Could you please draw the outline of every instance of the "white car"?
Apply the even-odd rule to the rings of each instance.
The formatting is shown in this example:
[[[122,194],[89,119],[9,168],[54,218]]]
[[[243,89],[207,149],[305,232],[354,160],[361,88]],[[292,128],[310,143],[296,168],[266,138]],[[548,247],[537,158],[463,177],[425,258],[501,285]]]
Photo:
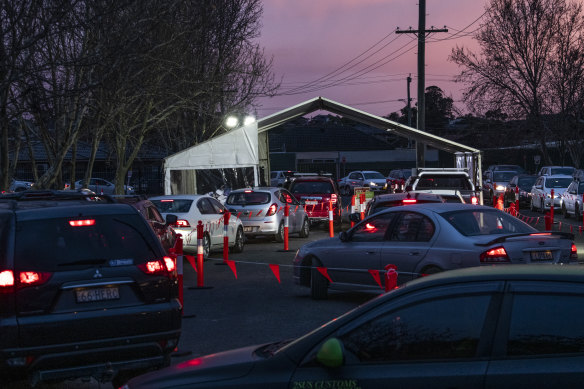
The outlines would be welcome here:
[[[583,205],[584,185],[584,181],[573,180],[565,192],[561,196],[561,208],[564,218],[568,218],[572,215],[578,218],[582,216]]]
[[[115,194],[115,184],[111,182],[104,179],[98,178],[90,178],[89,185],[84,185],[84,180],[79,180],[75,182],[75,189],[78,190],[84,188],[88,189],[98,194]],[[124,185],[124,191],[126,195],[130,195],[134,194],[134,189],[132,186]],[[66,189],[69,189],[66,185]]]
[[[288,177],[292,176],[295,172],[290,170],[287,170],[283,171],[271,171],[270,178],[270,186],[275,187],[282,187]]]
[[[197,246],[198,242],[197,229],[198,222],[201,221],[204,227],[204,235],[202,239],[204,259],[208,259],[210,251],[223,250],[224,218],[226,210],[224,206],[213,197],[206,195],[175,195],[157,196],[149,198],[156,206],[164,219],[168,213],[178,216],[177,224],[174,228],[177,234],[181,234],[183,239],[183,251],[189,253],[197,253]],[[230,215],[227,234],[231,251],[237,253],[242,252],[244,248],[244,235],[242,222],[235,214]]]
[[[554,208],[559,210],[561,205],[561,195],[565,192],[572,181],[572,177],[567,175],[551,175],[547,176],[539,176],[531,190],[531,198],[530,209],[533,211],[538,210],[543,213],[547,210],[550,210],[552,205],[552,200],[551,191],[554,190],[553,203]]]
[[[379,172],[375,171],[353,171],[339,181],[338,184],[341,195],[351,195],[356,187],[369,187],[371,191],[378,193],[387,190],[387,180],[385,176]]]

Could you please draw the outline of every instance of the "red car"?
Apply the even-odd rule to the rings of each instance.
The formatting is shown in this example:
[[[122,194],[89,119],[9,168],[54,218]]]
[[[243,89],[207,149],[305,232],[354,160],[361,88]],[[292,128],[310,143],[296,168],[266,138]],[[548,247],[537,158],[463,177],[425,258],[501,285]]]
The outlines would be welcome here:
[[[325,176],[301,176],[292,179],[288,189],[300,203],[304,205],[311,224],[321,222],[325,222],[329,220],[329,205],[332,200],[334,222],[341,222],[341,208],[339,191],[337,186],[333,179]]]

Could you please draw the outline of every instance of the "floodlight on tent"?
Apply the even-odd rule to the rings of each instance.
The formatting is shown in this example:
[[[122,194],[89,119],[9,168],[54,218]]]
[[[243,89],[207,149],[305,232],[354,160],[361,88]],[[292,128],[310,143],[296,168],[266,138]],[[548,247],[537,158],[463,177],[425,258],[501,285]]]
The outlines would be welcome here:
[[[239,122],[236,116],[230,116],[226,118],[225,125],[229,128],[233,128],[237,126]]]

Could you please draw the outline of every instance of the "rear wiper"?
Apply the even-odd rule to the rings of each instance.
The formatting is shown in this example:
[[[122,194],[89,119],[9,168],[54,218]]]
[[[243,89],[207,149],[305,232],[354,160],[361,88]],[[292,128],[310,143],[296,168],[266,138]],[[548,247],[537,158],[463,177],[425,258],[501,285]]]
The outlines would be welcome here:
[[[87,265],[99,265],[104,264],[106,263],[106,259],[94,258],[96,259],[88,259],[69,262],[63,263],[58,264],[58,266],[66,266]]]

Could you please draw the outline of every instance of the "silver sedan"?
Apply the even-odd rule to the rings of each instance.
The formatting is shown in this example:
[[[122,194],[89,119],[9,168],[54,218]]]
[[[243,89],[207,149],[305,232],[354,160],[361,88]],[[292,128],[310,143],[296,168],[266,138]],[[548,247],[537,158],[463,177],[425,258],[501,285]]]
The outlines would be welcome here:
[[[358,290],[381,290],[387,265],[397,266],[397,285],[424,275],[452,269],[485,265],[540,263],[551,264],[577,263],[578,258],[573,234],[558,232],[541,232],[513,216],[492,207],[451,203],[437,205],[430,203],[395,207],[367,218],[346,232],[341,232],[338,237],[311,242],[301,247],[294,258],[294,277],[297,284],[310,287],[313,299],[327,298],[328,288]]]

